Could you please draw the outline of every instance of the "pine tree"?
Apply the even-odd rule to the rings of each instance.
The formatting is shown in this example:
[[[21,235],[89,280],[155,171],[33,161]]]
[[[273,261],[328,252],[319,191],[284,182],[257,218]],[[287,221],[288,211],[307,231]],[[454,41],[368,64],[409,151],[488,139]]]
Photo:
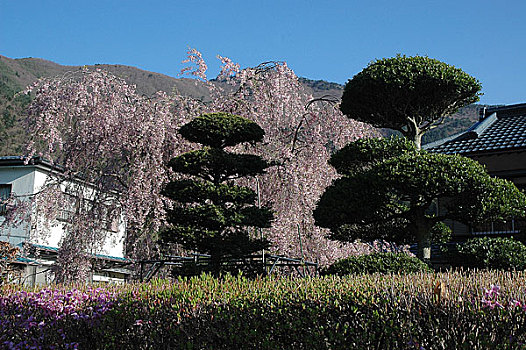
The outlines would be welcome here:
[[[218,274],[222,269],[220,262],[226,258],[242,257],[268,247],[269,243],[265,238],[255,237],[253,228],[269,228],[274,215],[269,208],[255,205],[257,195],[252,189],[234,184],[235,179],[262,174],[270,164],[259,156],[247,154],[239,154],[226,151],[226,147],[233,146],[246,142],[261,142],[265,132],[255,123],[242,117],[225,113],[203,114],[183,126],[178,130],[185,139],[204,145],[201,149],[185,153],[172,159],[168,164],[174,172],[181,175],[178,179],[168,183],[164,191],[165,195],[174,201],[174,207],[168,211],[167,220],[170,226],[161,234],[164,240],[178,243],[187,249],[211,255],[211,271]]]
[[[363,139],[350,143],[331,157],[330,163],[341,176],[332,183],[321,197],[314,212],[316,224],[331,230],[329,237],[342,242],[352,242],[357,239],[368,241],[380,239],[403,244],[417,241],[417,254],[420,259],[430,259],[433,236],[442,221],[449,219],[468,224],[505,220],[510,217],[521,217],[525,216],[526,196],[512,182],[490,176],[482,165],[471,159],[457,155],[445,155],[418,151],[413,143],[405,138],[386,139]],[[436,200],[440,200],[441,210],[433,210]]]

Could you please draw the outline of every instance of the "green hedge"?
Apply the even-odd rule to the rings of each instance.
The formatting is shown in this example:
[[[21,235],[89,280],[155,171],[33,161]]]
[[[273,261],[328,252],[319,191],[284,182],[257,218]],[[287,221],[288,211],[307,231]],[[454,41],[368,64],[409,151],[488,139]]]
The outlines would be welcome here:
[[[515,310],[504,317],[500,310],[489,310],[484,314],[453,305],[440,305],[427,301],[415,299],[408,303],[403,303],[409,296],[395,296],[379,293],[370,295],[365,303],[345,295],[324,301],[312,300],[295,300],[284,304],[271,300],[265,301],[259,300],[246,305],[219,304],[193,310],[182,317],[179,310],[168,305],[141,314],[149,323],[129,328],[129,324],[134,324],[133,309],[144,307],[141,303],[134,303],[115,312],[114,316],[101,326],[112,331],[102,331],[99,338],[106,348],[117,349],[336,349],[524,349],[517,341],[524,341],[523,331],[526,318],[523,311]]]
[[[149,284],[131,284],[120,287],[111,287],[117,294],[114,305],[99,318],[89,322],[72,314],[59,319],[48,331],[44,313],[34,312],[33,327],[12,332],[14,343],[31,336],[30,332],[43,332],[46,340],[56,338],[58,342],[42,343],[40,347],[48,349],[57,344],[67,344],[58,348],[77,347],[81,349],[436,349],[523,349],[526,341],[526,313],[522,307],[524,300],[509,302],[521,295],[526,274],[515,272],[485,272],[470,274],[456,273],[445,274],[423,273],[407,275],[357,275],[340,278],[336,277],[293,279],[262,278],[250,280],[240,277],[213,278],[209,276],[188,279],[182,278],[174,282],[155,281]],[[18,317],[20,310],[5,304],[0,315],[1,326]],[[436,285],[445,280],[447,291],[436,293]],[[485,293],[481,286],[489,288],[491,284],[500,284],[500,289],[493,288]],[[7,292],[0,288],[0,295]]]
[[[511,238],[497,238],[484,237],[480,238],[474,238],[469,240],[459,247],[459,253],[465,267],[475,268],[514,270],[522,270],[526,269],[526,246],[522,243]]]
[[[350,274],[388,273],[413,273],[423,271],[432,271],[427,265],[416,257],[412,257],[404,253],[374,253],[376,254],[353,256],[340,260],[321,271],[321,275],[337,275],[342,276]]]

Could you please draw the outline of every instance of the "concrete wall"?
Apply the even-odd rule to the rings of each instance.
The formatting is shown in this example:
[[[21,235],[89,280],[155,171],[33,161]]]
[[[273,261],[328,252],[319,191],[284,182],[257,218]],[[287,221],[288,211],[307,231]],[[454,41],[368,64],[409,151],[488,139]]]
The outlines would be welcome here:
[[[30,265],[26,266],[24,274],[22,279],[21,284],[32,287],[33,286],[38,286],[47,285],[53,282],[54,275],[50,268],[52,261],[47,264],[39,265]]]

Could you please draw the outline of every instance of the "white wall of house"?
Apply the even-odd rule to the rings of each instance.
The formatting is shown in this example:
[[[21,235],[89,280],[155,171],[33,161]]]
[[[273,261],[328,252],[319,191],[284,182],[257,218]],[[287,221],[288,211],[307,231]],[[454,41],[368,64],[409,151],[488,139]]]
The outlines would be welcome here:
[[[19,196],[28,196],[34,194],[35,171],[34,167],[26,166],[22,167],[18,166],[6,166],[4,167],[0,167],[0,184],[7,184],[11,185],[11,192],[16,194]],[[21,224],[14,226],[3,225],[0,229],[0,240],[4,241],[8,241],[13,245],[18,245],[28,239],[30,231],[30,222],[25,222]],[[0,224],[4,222],[5,218],[0,215]]]
[[[30,220],[14,227],[10,226],[0,227],[0,240],[9,242],[14,245],[18,245],[24,241],[36,244],[52,247],[58,247],[61,239],[65,233],[67,224],[58,220],[45,223],[43,217],[37,217],[37,211],[33,210]],[[46,183],[50,170],[38,165],[22,165],[20,166],[0,166],[0,184],[10,184],[12,187],[11,191],[18,196],[26,196],[34,194],[41,190]],[[124,257],[124,251],[125,223],[121,216],[117,232],[111,231],[106,231],[107,236],[101,248],[97,249],[92,253],[117,257]],[[5,219],[0,216],[0,224]]]

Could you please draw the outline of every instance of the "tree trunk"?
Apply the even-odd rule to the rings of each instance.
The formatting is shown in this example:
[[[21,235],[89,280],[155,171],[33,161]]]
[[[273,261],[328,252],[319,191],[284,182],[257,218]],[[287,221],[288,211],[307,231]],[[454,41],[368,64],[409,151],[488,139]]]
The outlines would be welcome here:
[[[217,253],[210,253],[211,256],[210,261],[210,272],[213,276],[218,277],[220,276],[221,272],[221,255]]]
[[[426,261],[430,260],[431,256],[431,243],[430,226],[425,217],[425,212],[423,208],[419,208],[417,211],[416,218],[413,227],[414,232],[417,242],[417,257],[422,260]]]
[[[419,235],[421,236],[417,236],[417,257],[422,260],[427,261],[429,261],[431,257],[431,241],[428,233],[424,234]]]
[[[421,131],[419,130],[417,130],[414,136],[412,141],[413,141],[415,145],[417,150],[421,150],[421,142],[423,134],[419,132]]]
[[[421,142],[424,132],[415,125],[411,126],[408,126],[407,130],[399,129],[398,129],[402,134],[405,137],[413,142],[417,150],[421,150]]]

